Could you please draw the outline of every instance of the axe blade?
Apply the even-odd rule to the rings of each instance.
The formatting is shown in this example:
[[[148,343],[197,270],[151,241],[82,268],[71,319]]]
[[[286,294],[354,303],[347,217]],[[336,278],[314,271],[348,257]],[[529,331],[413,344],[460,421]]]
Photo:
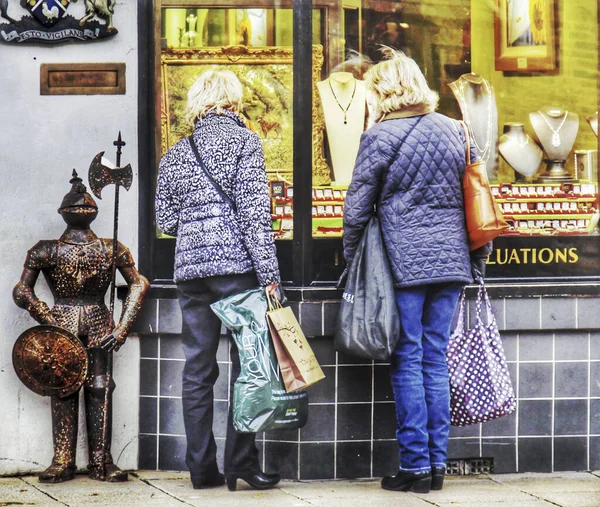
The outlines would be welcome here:
[[[101,152],[96,155],[91,164],[89,170],[88,177],[90,188],[95,196],[101,199],[101,192],[103,188],[111,184],[120,185],[129,190],[131,186],[133,178],[133,172],[130,164],[122,168],[110,168],[102,163],[102,158],[105,152]]]

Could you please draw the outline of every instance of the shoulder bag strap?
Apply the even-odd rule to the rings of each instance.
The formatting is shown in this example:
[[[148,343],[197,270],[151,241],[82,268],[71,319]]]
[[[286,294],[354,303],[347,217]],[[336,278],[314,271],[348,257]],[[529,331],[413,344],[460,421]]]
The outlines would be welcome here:
[[[201,169],[205,175],[209,180],[215,189],[223,199],[226,202],[230,205],[236,213],[237,211],[235,204],[231,198],[226,194],[221,187],[208,172],[202,160],[196,144],[193,139],[193,136],[189,136],[188,139],[193,152]]]
[[[465,135],[466,149],[466,163],[467,165],[471,164],[470,147],[470,140],[469,136],[468,129],[464,121],[459,121],[460,124],[463,129]]]

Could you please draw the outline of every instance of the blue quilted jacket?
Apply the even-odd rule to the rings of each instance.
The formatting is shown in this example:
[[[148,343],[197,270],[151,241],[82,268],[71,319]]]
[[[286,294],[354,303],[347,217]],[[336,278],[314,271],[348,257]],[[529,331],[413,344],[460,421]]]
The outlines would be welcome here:
[[[188,140],[183,139],[170,148],[160,162],[155,203],[157,227],[165,233],[177,237],[176,244],[174,278],[176,282],[219,275],[238,274],[255,271],[260,285],[264,286],[280,281],[270,213],[270,200],[261,139],[246,127],[242,119],[234,113],[226,112],[221,115],[211,113],[197,123],[193,136],[206,168],[230,199],[235,203],[237,212],[224,200],[199,167]]]
[[[399,288],[426,284],[452,282],[472,283],[461,181],[465,170],[465,138],[459,122],[437,113],[421,114],[412,116],[383,120],[363,133],[351,182],[346,196],[344,214],[344,257],[349,264],[352,260],[364,228],[376,205],[395,286]]]

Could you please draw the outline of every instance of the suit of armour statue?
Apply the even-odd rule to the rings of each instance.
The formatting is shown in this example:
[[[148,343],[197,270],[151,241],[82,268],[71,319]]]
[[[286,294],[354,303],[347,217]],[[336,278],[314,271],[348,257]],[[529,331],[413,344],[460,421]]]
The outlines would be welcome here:
[[[22,275],[13,292],[14,303],[28,311],[33,318],[41,324],[58,326],[78,337],[87,349],[89,364],[84,386],[89,453],[89,472],[91,478],[113,482],[127,481],[127,474],[114,464],[110,452],[112,392],[115,386],[109,371],[109,354],[119,349],[126,339],[128,331],[139,311],[142,300],[149,287],[147,280],[137,272],[129,249],[117,242],[116,266],[129,286],[119,323],[115,326],[112,316],[105,303],[105,296],[112,279],[113,241],[109,239],[98,238],[88,226],[98,216],[96,203],[74,171],[71,191],[66,195],[58,211],[68,227],[58,240],[41,241],[29,250]],[[79,391],[67,397],[51,396],[54,455],[51,466],[41,473],[39,479],[43,482],[60,482],[73,479],[75,470],[75,456],[77,440]],[[42,272],[54,296],[54,305],[51,309],[35,295],[34,285]]]

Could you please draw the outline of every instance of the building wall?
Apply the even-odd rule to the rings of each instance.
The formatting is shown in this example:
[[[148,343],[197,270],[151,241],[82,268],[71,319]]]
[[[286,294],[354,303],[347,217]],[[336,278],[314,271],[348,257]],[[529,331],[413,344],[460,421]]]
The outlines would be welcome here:
[[[518,409],[512,415],[480,425],[452,429],[449,445],[449,459],[493,458],[495,473],[600,470],[600,316],[597,311],[599,297],[561,297],[495,298],[492,303],[502,338],[518,402]],[[263,466],[270,471],[279,470],[284,477],[292,479],[315,479],[377,477],[395,472],[399,464],[395,435],[395,407],[388,377],[388,364],[354,359],[334,350],[332,337],[340,302],[330,301],[291,303],[327,377],[308,389],[310,409],[308,424],[300,430],[266,432],[257,436]],[[181,376],[184,360],[181,349],[181,318],[176,299],[152,300],[138,326],[158,331],[141,337],[140,432],[140,469],[185,470],[185,439],[181,403]],[[222,465],[228,398],[228,340],[223,336],[218,353],[220,375],[215,388],[215,413],[214,432]]]
[[[120,130],[127,145],[123,148],[122,163],[133,165],[134,181],[129,192],[121,191],[119,239],[130,248],[137,260],[138,225],[137,102],[137,3],[118,1],[113,22],[120,33],[110,39],[91,43],[71,43],[55,45],[25,44],[0,44],[0,118],[2,122],[2,146],[0,158],[0,251],[3,266],[0,272],[0,403],[0,475],[25,473],[40,470],[49,465],[52,457],[50,400],[28,390],[18,379],[12,366],[11,353],[14,342],[21,332],[36,324],[26,312],[14,305],[11,292],[20,275],[27,251],[39,240],[58,238],[66,226],[56,211],[63,197],[70,189],[69,181],[73,167],[86,182],[90,163],[98,152],[105,151],[108,158],[115,162],[114,142]],[[126,95],[40,96],[40,63],[56,63],[126,62]],[[113,454],[119,466],[135,469],[137,461],[138,412],[137,408],[139,343],[136,337],[130,337],[128,342],[115,356],[114,363],[116,380]],[[92,226],[99,236],[112,238],[114,191],[107,188],[98,202],[99,216]],[[81,433],[77,462],[79,466],[87,466],[86,452]],[[18,18],[27,13],[17,2],[10,2],[9,15]],[[41,277],[36,288],[47,303],[53,300]],[[69,13],[78,18],[84,16],[85,6],[79,2],[69,7]]]

